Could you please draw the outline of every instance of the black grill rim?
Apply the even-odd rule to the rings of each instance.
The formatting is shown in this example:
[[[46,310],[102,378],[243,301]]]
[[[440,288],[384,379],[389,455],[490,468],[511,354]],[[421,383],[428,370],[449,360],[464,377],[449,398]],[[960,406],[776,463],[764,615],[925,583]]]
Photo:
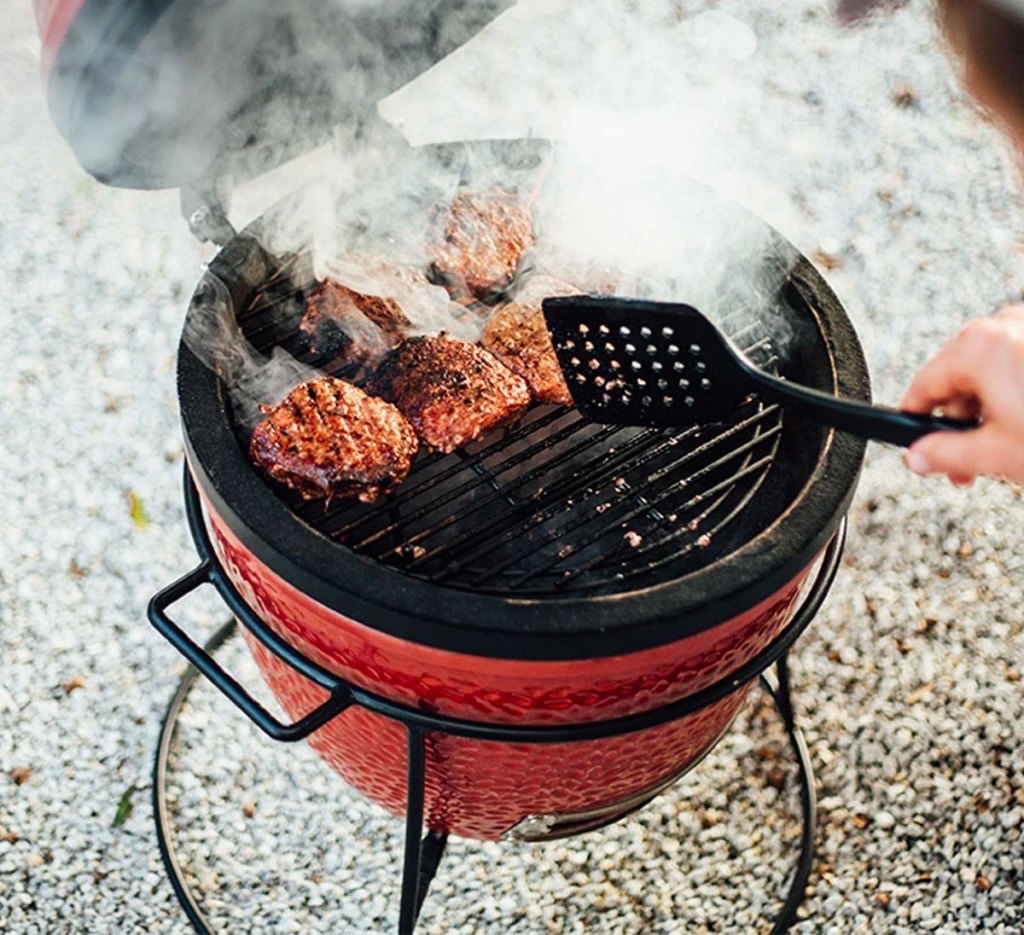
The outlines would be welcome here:
[[[514,598],[457,590],[419,580],[356,554],[307,526],[275,495],[236,442],[223,387],[217,377],[182,343],[178,351],[178,390],[188,464],[208,506],[258,560],[290,584],[329,609],[389,635],[439,649],[492,658],[535,660],[591,659],[639,651],[689,637],[735,617],[778,591],[808,567],[836,530],[853,497],[865,450],[865,441],[830,430],[819,431],[821,449],[815,466],[801,492],[771,526],[740,548],[707,567],[680,578],[649,587],[611,595]],[[839,301],[809,260],[799,256],[789,279],[815,320],[815,377],[808,373],[808,385],[853,398],[870,401],[869,372],[857,336]],[[260,270],[252,254],[260,220],[229,243],[212,261],[191,302],[196,303],[212,275],[230,288],[259,280]]]

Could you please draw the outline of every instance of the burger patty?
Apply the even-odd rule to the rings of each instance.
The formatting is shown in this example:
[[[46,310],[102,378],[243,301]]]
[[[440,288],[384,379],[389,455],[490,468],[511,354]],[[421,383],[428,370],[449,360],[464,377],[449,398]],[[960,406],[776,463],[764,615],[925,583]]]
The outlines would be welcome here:
[[[535,243],[529,209],[513,194],[497,186],[483,191],[462,193],[455,198],[445,218],[433,261],[434,272],[445,282],[455,298],[475,298],[485,301],[506,288],[511,282],[527,249]]]
[[[306,336],[308,348],[333,370],[365,366],[372,367],[403,339],[403,330],[411,324],[395,300],[362,294],[332,279],[326,279],[315,286],[308,298],[306,311],[298,327]]]
[[[411,337],[386,357],[367,386],[367,391],[393,403],[410,422],[421,440],[431,448],[447,453],[476,439],[489,430],[518,418],[529,406],[531,397],[528,384],[485,349],[443,335]]]
[[[419,445],[412,427],[395,406],[370,396],[348,382],[332,377],[320,377],[294,388],[278,405],[260,407],[267,417],[256,426],[249,445],[252,460],[275,480],[299,492],[305,499],[354,497],[369,503],[396,488],[406,478]]]
[[[553,346],[540,305],[532,306],[511,302],[498,309],[488,321],[482,340],[483,346],[497,357],[507,367],[526,381],[537,402],[571,405],[572,399]]]

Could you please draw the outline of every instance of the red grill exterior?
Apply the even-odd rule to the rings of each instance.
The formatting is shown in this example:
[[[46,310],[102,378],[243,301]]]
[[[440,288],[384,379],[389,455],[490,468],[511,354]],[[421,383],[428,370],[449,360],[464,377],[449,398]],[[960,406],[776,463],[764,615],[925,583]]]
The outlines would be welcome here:
[[[739,668],[767,646],[791,619],[807,569],[751,609],[693,636],[647,650],[617,656],[559,661],[497,659],[442,650],[400,639],[361,624],[323,606],[274,573],[247,549],[207,504],[207,524],[218,557],[232,583],[265,623],[303,655],[346,681],[400,703],[442,715],[495,723],[549,725],[605,720],[646,711],[696,693]],[[728,727],[747,694],[748,685],[695,713],[654,728],[600,740],[553,744],[523,744],[488,742],[437,734],[427,735],[426,816],[429,829],[485,839],[499,838],[530,815],[562,815],[606,807],[615,818],[614,804],[635,799],[696,764]],[[311,735],[310,743],[330,765],[357,789],[395,814],[404,814],[406,795],[406,733],[403,725],[362,709],[350,709]],[[295,719],[323,701],[327,694],[271,654],[246,633],[256,661],[283,708]]]

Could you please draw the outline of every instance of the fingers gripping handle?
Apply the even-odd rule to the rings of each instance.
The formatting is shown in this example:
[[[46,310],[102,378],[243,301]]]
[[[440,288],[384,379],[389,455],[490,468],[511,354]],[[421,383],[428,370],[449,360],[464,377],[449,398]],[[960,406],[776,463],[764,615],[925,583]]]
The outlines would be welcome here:
[[[277,719],[258,702],[167,614],[167,609],[200,586],[208,583],[214,586],[236,614],[244,619],[247,608],[235,606],[237,595],[224,592],[230,586],[218,577],[211,559],[205,559],[199,566],[155,595],[150,602],[147,613],[149,621],[177,650],[257,726],[273,739],[290,742],[303,739],[338,714],[352,703],[347,686],[340,682],[329,688],[330,694],[327,700],[294,723],[288,724]]]

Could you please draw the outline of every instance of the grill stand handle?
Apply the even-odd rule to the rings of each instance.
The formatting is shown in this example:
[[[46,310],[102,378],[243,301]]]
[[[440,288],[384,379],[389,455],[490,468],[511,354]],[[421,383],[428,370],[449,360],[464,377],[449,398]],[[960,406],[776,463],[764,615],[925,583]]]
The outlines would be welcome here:
[[[147,611],[149,621],[181,654],[258,727],[273,739],[284,742],[293,742],[303,739],[354,703],[351,693],[345,684],[336,681],[323,686],[331,692],[327,700],[294,723],[288,724],[277,719],[249,694],[234,677],[223,669],[206,649],[198,644],[167,615],[167,608],[204,584],[211,584],[239,616],[253,616],[242,604],[245,614],[239,614],[237,593],[227,587],[219,566],[207,555],[196,568],[159,592],[151,600]]]

